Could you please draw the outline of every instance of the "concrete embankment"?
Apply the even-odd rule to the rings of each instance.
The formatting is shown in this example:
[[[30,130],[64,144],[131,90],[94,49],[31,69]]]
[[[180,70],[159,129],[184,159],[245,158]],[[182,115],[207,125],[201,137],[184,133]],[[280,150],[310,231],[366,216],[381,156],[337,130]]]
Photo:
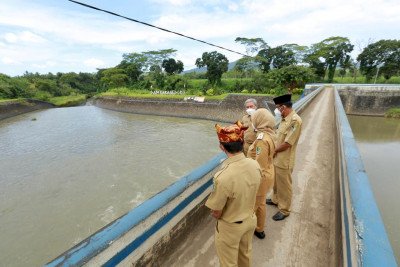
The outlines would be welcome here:
[[[353,115],[380,116],[384,116],[386,111],[392,108],[400,107],[400,85],[391,85],[359,84],[328,84],[338,90],[342,102],[347,115]],[[310,84],[306,86],[306,91],[320,86],[323,84]]]
[[[177,117],[183,117],[199,119],[205,119],[219,121],[232,122],[239,119],[241,114],[243,114],[245,100],[249,98],[255,98],[258,102],[258,107],[268,107],[268,102],[272,101],[272,97],[260,96],[249,96],[243,95],[231,94],[221,101],[213,101],[207,100],[204,102],[184,101],[182,96],[182,100],[145,99],[120,97],[101,97],[91,100],[92,104],[98,107],[117,111],[134,113],[138,114],[170,116]]]
[[[8,101],[0,103],[0,120],[11,117],[21,114],[34,111],[37,110],[51,108],[55,106],[49,103],[37,100],[25,99],[27,100],[22,100]]]

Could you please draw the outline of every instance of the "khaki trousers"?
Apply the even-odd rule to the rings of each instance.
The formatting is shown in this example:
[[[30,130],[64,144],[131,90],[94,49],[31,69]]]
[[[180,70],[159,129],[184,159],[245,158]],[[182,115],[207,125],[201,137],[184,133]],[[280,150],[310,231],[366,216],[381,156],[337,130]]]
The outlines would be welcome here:
[[[278,205],[279,211],[285,215],[289,215],[291,210],[292,192],[292,179],[291,174],[294,169],[283,169],[275,166],[275,180],[273,190],[273,196],[272,201]]]
[[[215,232],[215,244],[221,267],[247,267],[252,265],[252,240],[256,223],[256,217],[254,214],[240,224],[234,223],[229,223],[222,220],[218,220]]]
[[[260,232],[264,231],[265,224],[266,220],[266,199],[267,193],[271,190],[273,182],[274,182],[273,177],[268,176],[267,178],[263,176],[256,196],[256,200],[254,210],[257,217],[257,226],[255,230],[258,232]]]
[[[255,208],[255,212],[257,219],[257,225],[255,230],[258,232],[260,232],[264,231],[265,222],[266,216],[266,195],[262,195],[264,196],[257,196],[256,199]]]

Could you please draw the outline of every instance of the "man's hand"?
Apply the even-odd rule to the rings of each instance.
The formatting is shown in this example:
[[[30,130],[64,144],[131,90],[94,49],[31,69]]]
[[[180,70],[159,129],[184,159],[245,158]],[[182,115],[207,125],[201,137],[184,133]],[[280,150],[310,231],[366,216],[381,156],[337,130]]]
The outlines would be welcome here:
[[[212,209],[211,214],[214,218],[218,219],[220,218],[222,214],[222,210],[213,210]]]

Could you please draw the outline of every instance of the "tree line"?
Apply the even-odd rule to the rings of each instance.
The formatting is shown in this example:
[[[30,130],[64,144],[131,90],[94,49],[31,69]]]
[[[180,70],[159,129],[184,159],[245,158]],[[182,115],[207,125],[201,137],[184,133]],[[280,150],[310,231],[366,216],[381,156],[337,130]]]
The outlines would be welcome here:
[[[353,77],[355,81],[358,76],[362,75],[366,83],[371,82],[382,76],[386,82],[393,77],[400,76],[400,40],[382,40],[368,44],[355,59],[351,55],[355,46],[347,38],[338,36],[325,39],[308,47],[295,44],[288,44],[272,47],[261,38],[255,38],[237,37],[234,41],[244,46],[247,55],[238,60],[233,69],[228,70],[229,62],[225,55],[216,51],[202,53],[201,57],[196,59],[195,64],[198,68],[206,68],[205,72],[192,72],[183,74],[184,67],[183,62],[175,58],[177,50],[171,49],[165,49],[156,51],[136,52],[123,54],[121,62],[114,67],[103,69],[98,69],[96,73],[70,73],[42,74],[25,72],[22,76],[11,77],[0,73],[0,99],[25,97],[46,100],[54,96],[62,96],[78,94],[92,95],[115,88],[124,87],[132,89],[151,90],[184,91],[190,94],[217,94],[231,92],[278,93],[303,87],[306,82],[334,82],[334,77]],[[206,82],[197,82],[202,79]]]

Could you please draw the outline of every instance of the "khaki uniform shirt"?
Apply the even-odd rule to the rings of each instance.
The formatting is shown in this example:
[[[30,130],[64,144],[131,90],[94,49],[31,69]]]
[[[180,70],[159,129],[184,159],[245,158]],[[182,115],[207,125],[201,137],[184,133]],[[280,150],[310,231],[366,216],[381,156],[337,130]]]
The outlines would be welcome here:
[[[249,148],[247,156],[251,158],[256,160],[259,164],[261,168],[262,174],[262,180],[258,191],[257,196],[265,196],[273,183],[274,175],[273,155],[275,151],[275,147],[274,140],[275,136],[273,136],[269,133],[265,132],[259,132],[256,139],[253,144]]]
[[[239,221],[243,221],[253,214],[254,214],[254,208],[256,195],[261,179],[261,172],[259,164],[252,159],[246,158],[242,152],[226,160],[222,165],[221,170],[216,173],[214,177],[214,188],[205,204],[209,208],[212,210],[222,210],[222,214],[220,218],[225,221],[231,223]]]
[[[285,142],[292,146],[284,151],[277,153],[277,154],[274,160],[274,166],[284,169],[293,169],[295,161],[295,155],[296,149],[301,132],[302,121],[300,117],[296,113],[293,109],[292,111],[287,117],[283,118],[281,122],[277,131],[277,142],[276,146],[279,147],[279,145]]]
[[[247,150],[250,145],[255,141],[257,134],[254,130],[254,128],[251,122],[251,116],[246,114],[246,115],[243,116],[241,121],[243,125],[244,126],[249,128],[244,132],[244,153],[247,154]]]

